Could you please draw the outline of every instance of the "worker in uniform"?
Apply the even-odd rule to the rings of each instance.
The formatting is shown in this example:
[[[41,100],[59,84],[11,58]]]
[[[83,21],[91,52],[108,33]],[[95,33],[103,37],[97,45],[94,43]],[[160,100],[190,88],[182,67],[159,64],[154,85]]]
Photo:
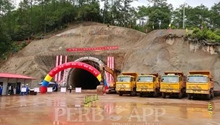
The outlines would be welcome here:
[[[28,85],[27,83],[25,87],[26,89],[25,95],[28,95],[29,91]]]
[[[72,91],[72,86],[70,84],[69,88],[70,94]]]
[[[20,90],[20,95],[23,96],[24,94],[24,92],[22,92],[22,88],[25,88],[25,86],[26,85],[22,84]]]
[[[8,95],[11,95],[11,91],[12,89],[11,85],[9,86],[8,87]]]
[[[0,84],[0,97],[2,94],[2,86]]]

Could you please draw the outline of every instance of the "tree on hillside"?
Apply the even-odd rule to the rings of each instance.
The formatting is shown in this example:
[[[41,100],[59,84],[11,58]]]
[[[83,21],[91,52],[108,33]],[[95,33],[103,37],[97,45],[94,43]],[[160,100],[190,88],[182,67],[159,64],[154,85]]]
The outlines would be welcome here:
[[[132,24],[133,20],[135,15],[133,15],[134,9],[135,8],[131,7],[131,2],[132,4],[133,0],[119,0],[115,1],[109,0],[102,0],[105,1],[103,13],[103,18],[105,23],[115,24],[116,25],[123,26],[127,27],[128,25]]]
[[[137,12],[139,18],[146,16],[148,16],[148,21],[147,25],[148,29],[153,30],[151,29],[167,28],[171,21],[172,13],[172,9],[173,9],[172,5],[167,3],[167,0],[146,0],[150,3],[152,3],[148,5],[150,6],[144,7],[146,6],[139,7],[139,9],[138,14]]]
[[[2,55],[9,51],[11,48],[12,43],[9,35],[8,35],[6,26],[4,22],[0,19],[0,57],[2,57]]]
[[[201,28],[203,23],[206,23],[209,27],[210,25],[210,14],[208,8],[203,5],[199,5],[201,6],[198,6],[194,8],[190,7],[186,9],[186,26],[189,27],[197,27]]]
[[[211,8],[211,24],[215,30],[215,28],[220,28],[220,2],[216,4]]]
[[[92,21],[115,25],[119,26],[128,27],[132,26],[132,28],[145,32],[146,27],[150,31],[154,29],[167,29],[171,22],[173,27],[180,28],[182,27],[183,13],[183,5],[173,11],[172,5],[167,3],[167,0],[145,0],[151,3],[147,6],[143,6],[136,8],[132,7],[131,5],[134,0],[100,0],[105,1],[104,10],[101,10],[99,0],[22,0],[19,5],[19,6],[15,11],[13,0],[0,0],[0,19],[3,23],[2,26],[5,30],[0,37],[2,38],[6,35],[6,39],[10,39],[10,38],[14,41],[23,41],[29,38],[41,38],[41,36],[64,28],[70,23],[73,23],[81,21]],[[219,31],[215,29],[220,28],[220,2],[217,3],[209,10],[206,6],[202,5],[195,7],[186,6],[186,21],[185,23],[187,28],[201,28],[204,24],[208,29],[211,28],[217,35]],[[143,19],[143,18],[148,20],[147,25],[136,25],[137,19]]]

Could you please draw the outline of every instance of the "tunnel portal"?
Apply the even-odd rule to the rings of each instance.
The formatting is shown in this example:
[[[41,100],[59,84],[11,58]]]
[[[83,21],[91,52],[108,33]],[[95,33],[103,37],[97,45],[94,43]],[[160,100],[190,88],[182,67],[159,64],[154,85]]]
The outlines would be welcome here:
[[[100,84],[96,77],[94,75],[87,71],[82,69],[76,68],[75,69],[71,69],[71,71],[69,73],[68,81],[68,85],[72,85],[73,88],[78,87],[80,87],[85,90],[86,89],[96,89],[96,87]],[[99,66],[100,65],[96,62],[89,60],[84,60],[86,61],[82,61],[80,62],[86,63],[94,67],[98,70],[100,71]]]

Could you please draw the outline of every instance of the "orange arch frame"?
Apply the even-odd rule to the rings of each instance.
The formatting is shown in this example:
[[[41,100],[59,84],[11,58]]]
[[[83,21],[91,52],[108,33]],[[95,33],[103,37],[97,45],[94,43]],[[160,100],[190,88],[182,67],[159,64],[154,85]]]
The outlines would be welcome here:
[[[44,79],[40,88],[40,92],[42,93],[46,93],[47,92],[47,88],[49,84],[49,83],[56,74],[65,69],[72,68],[78,68],[86,70],[91,73],[97,78],[100,83],[101,81],[101,74],[97,69],[90,65],[82,62],[69,62],[65,63],[54,68],[48,73]]]

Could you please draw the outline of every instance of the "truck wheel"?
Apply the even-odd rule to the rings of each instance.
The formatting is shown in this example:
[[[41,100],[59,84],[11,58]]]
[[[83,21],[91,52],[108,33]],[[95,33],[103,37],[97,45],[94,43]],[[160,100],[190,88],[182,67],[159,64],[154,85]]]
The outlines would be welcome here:
[[[180,99],[183,98],[183,94],[182,89],[181,91],[178,95],[178,96]]]
[[[166,94],[164,93],[162,93],[162,97],[165,98],[166,98]]]
[[[207,96],[207,99],[210,100],[211,98],[211,90],[210,92]]]
[[[191,94],[188,94],[188,99],[191,100]]]
[[[119,96],[122,96],[123,95],[122,92],[119,92]]]
[[[155,89],[155,93],[154,91],[153,95],[155,97],[159,96],[158,95],[158,89]]]
[[[139,97],[143,97],[143,93],[139,93]]]
[[[136,92],[135,91],[131,91],[130,96],[135,96],[136,94]]]
[[[212,88],[211,90],[211,97],[213,100],[214,96],[214,92]]]

